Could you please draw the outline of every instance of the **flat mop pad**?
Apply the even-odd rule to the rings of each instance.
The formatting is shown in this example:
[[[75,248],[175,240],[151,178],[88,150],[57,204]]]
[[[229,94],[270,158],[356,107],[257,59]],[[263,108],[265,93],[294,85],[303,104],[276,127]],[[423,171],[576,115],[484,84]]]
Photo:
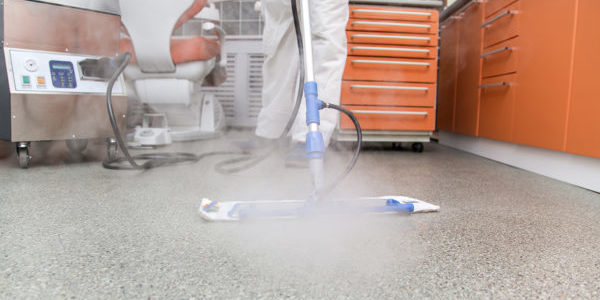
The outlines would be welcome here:
[[[415,213],[436,212],[440,210],[440,207],[417,199],[401,196],[383,196],[385,197],[363,198],[344,200],[328,201],[324,203],[315,204],[307,201],[299,200],[257,201],[244,201],[222,202],[212,201],[208,199],[203,199],[199,211],[200,215],[204,220],[212,222],[221,221],[238,221],[246,219],[293,219],[305,216],[322,215],[332,215],[365,213],[374,214],[408,214]]]

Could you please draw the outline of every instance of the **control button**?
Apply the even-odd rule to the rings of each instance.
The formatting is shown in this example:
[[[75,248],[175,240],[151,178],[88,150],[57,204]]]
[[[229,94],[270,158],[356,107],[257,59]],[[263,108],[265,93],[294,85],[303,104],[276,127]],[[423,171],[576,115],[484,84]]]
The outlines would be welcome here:
[[[37,80],[38,85],[45,85],[45,77],[41,76],[39,76],[38,75]]]
[[[30,72],[34,72],[38,70],[38,66],[37,62],[33,59],[28,59],[25,63],[25,69]]]
[[[31,76],[22,76],[22,81],[24,85],[29,85],[31,84],[30,77]]]

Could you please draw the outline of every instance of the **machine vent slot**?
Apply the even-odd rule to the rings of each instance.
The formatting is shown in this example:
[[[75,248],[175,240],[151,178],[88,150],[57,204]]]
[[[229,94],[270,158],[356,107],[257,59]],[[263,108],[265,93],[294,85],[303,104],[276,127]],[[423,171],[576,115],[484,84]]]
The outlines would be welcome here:
[[[228,40],[225,44],[225,50],[227,53],[227,71],[228,77],[225,83],[217,87],[207,87],[201,88],[201,92],[211,93],[215,95],[222,105],[227,119],[227,125],[235,127],[256,127],[258,113],[262,107],[262,88],[263,84],[262,73],[262,68],[264,61],[264,55],[261,54],[262,48],[262,44],[261,40],[251,40]]]

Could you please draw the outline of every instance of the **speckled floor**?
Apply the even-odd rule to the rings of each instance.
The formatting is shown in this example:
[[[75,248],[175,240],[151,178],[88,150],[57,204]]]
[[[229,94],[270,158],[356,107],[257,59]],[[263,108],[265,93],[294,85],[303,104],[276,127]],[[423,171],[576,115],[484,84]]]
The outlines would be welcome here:
[[[364,152],[355,170],[338,189],[338,194],[371,196],[397,194],[415,197],[442,206],[442,212],[408,216],[363,217],[221,224],[209,224],[200,219],[197,210],[202,196],[222,200],[304,198],[310,186],[305,169],[285,169],[282,154],[277,154],[251,170],[232,176],[217,174],[212,167],[223,158],[214,157],[191,165],[183,165],[142,172],[105,171],[94,157],[101,157],[103,146],[91,144],[83,162],[62,154],[60,145],[33,145],[38,148],[31,170],[17,169],[14,156],[0,160],[0,297],[4,299],[26,298],[183,299],[269,299],[292,298],[308,299],[491,298],[600,298],[600,195],[586,190],[438,145],[427,145],[423,154],[372,146]],[[181,145],[198,152],[231,148],[231,140],[240,138],[244,133],[231,132],[222,140]],[[328,170],[337,174],[350,154],[343,152],[329,152]]]

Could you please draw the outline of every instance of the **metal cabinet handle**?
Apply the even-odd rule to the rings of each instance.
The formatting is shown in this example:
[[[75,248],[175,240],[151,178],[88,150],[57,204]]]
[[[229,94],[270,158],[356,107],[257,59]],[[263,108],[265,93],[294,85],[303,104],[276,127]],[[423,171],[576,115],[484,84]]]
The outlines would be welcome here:
[[[423,87],[419,87],[399,86],[386,86],[366,85],[351,85],[352,90],[353,89],[376,89],[397,90],[408,90],[423,91],[428,92],[430,88]]]
[[[429,63],[420,62],[416,62],[396,61],[392,61],[372,60],[353,60],[350,62],[354,63],[373,64],[379,64],[400,65],[406,65],[419,66],[423,66],[430,67]]]
[[[505,86],[510,86],[510,82],[496,82],[498,83],[483,84],[478,86],[479,89],[483,89],[496,87]]]
[[[372,38],[391,39],[395,39],[412,40],[416,40],[431,41],[431,38],[427,37],[409,36],[395,36],[385,35],[365,34],[355,34],[351,36],[352,39],[357,38]]]
[[[383,111],[363,110],[352,110],[353,113],[358,114],[370,114],[391,115],[404,115],[423,116],[427,116],[429,112],[422,112],[402,111]]]
[[[514,49],[511,47],[505,46],[485,53],[480,55],[481,58],[485,58],[493,55],[507,51],[511,51]]]
[[[424,49],[419,49],[403,48],[399,48],[379,47],[375,47],[359,46],[355,46],[350,49],[352,50],[370,50],[391,51],[407,52],[426,53],[430,53],[430,50]]]
[[[481,25],[482,28],[488,27],[488,26],[504,17],[513,15],[517,12],[512,10],[508,10],[494,17]]]
[[[430,29],[431,25],[422,24],[406,23],[401,23],[381,22],[361,21],[354,21],[353,23],[352,21],[352,26],[357,25],[375,25],[386,26],[407,27],[426,28]]]
[[[421,12],[400,11],[381,10],[361,9],[356,9],[352,12],[369,13],[392,14],[410,15],[431,17],[432,15],[431,13]]]

